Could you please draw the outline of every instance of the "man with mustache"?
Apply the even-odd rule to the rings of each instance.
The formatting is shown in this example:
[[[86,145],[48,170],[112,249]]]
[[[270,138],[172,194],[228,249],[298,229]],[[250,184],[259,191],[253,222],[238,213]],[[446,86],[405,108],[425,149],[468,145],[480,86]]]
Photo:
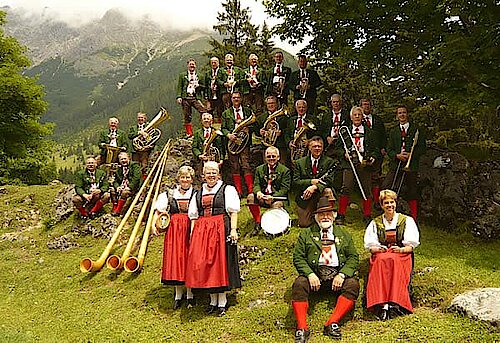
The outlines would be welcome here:
[[[315,213],[315,223],[308,228],[302,230],[295,247],[293,258],[294,265],[299,274],[292,287],[292,306],[297,323],[295,335],[295,342],[301,343],[306,342],[310,333],[307,324],[308,299],[311,292],[321,291],[338,295],[337,301],[334,310],[324,326],[324,335],[334,339],[341,339],[341,334],[339,324],[342,318],[354,308],[355,302],[359,294],[359,281],[354,277],[359,267],[359,257],[350,234],[340,227],[334,225],[335,211],[326,197],[322,197],[319,201]]]

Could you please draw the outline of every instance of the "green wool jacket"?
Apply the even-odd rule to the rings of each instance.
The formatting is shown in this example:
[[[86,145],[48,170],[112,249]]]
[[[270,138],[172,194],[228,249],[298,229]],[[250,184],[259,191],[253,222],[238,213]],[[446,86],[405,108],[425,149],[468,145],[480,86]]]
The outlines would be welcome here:
[[[317,175],[313,177],[312,170],[312,164],[310,156],[303,157],[295,161],[293,172],[293,181],[292,186],[295,193],[295,200],[298,206],[302,208],[306,207],[308,200],[300,199],[305,189],[311,185],[311,180],[317,178],[321,177],[328,171],[329,171],[328,175],[323,180],[327,185],[319,184],[317,185],[319,194],[323,192],[326,187],[334,189],[333,184],[337,163],[331,158],[323,155],[319,158]]]
[[[84,194],[90,194],[91,181],[90,176],[86,168],[76,174],[75,187],[75,193],[81,196]],[[100,169],[95,169],[95,179],[98,187],[103,193],[108,191],[109,187],[108,178],[106,172]]]
[[[410,165],[410,170],[416,172],[419,168],[420,157],[426,153],[426,143],[424,131],[419,128],[411,122],[406,137],[405,151],[410,152],[412,147],[417,129],[418,129],[419,133],[418,139],[411,158]],[[387,152],[390,159],[390,169],[394,171],[396,170],[400,160],[395,157],[401,152],[401,131],[399,123],[397,126],[390,130],[387,145]],[[403,168],[406,164],[406,162],[402,162],[400,168]]]
[[[271,175],[272,181],[271,187],[272,191],[272,196],[277,197],[287,197],[291,186],[291,176],[290,171],[284,164],[278,163],[275,168],[275,172]],[[256,194],[259,192],[265,193],[265,190],[268,184],[269,176],[269,168],[267,164],[262,164],[255,169],[254,176],[253,193]]]
[[[233,91],[237,91],[237,90],[241,91],[242,83],[245,78],[244,73],[240,67],[234,66],[233,65],[233,69],[236,83],[234,86]],[[227,80],[227,72],[228,68],[224,66],[222,69],[224,75],[222,78],[222,83],[225,83]],[[222,94],[229,93],[226,87],[222,86],[221,90]]]
[[[257,72],[256,76],[257,80],[260,84],[261,85],[255,89],[261,91],[263,95],[264,94],[266,89],[267,89],[267,81],[268,77],[267,73],[264,69],[259,66],[257,66]],[[248,77],[247,72],[249,75],[250,71],[249,67],[244,68],[246,69],[242,69],[242,78],[240,83],[239,84],[239,90],[240,90],[242,94],[249,94],[251,89],[252,89],[250,85],[247,80]]]
[[[380,159],[381,157],[380,149],[377,146],[375,142],[375,138],[373,130],[372,130],[363,124],[365,136],[363,142],[364,149],[364,153],[362,153],[364,159],[367,160],[371,157],[376,159]],[[335,144],[335,155],[344,157],[340,159],[340,169],[351,169],[350,165],[347,159],[345,159],[345,150],[342,140],[338,139]],[[346,143],[348,148],[352,147],[349,138]],[[349,126],[349,131],[350,129],[352,133],[352,126]],[[352,161],[356,166],[356,162]]]
[[[120,147],[126,147],[127,151],[129,150],[129,140],[127,135],[125,131],[118,129],[117,132],[117,146]],[[109,135],[110,131],[109,129],[107,130],[101,131],[99,141],[99,147],[101,150],[101,155],[104,156],[106,155],[106,149],[100,147],[100,144],[103,143],[109,144],[110,140]]]
[[[316,222],[310,227],[302,230],[294,249],[293,260],[294,265],[299,274],[306,277],[313,273],[318,275],[319,264],[319,260],[322,250],[321,236],[321,231]],[[349,277],[353,277],[359,268],[359,257],[350,234],[345,230],[338,226],[334,226],[333,231],[335,238],[335,245],[339,261],[339,272],[344,274]]]
[[[142,178],[141,167],[138,163],[134,162],[130,162],[129,165],[128,179],[129,181],[129,187],[134,193],[138,190],[142,182]],[[116,176],[113,185],[115,189],[119,187],[124,179],[123,169],[120,165],[116,172]]]
[[[193,155],[197,162],[199,157],[203,151],[205,138],[204,137],[204,127],[197,129],[194,133],[192,148]],[[212,146],[216,147],[220,151],[222,160],[224,159],[226,147],[225,140],[224,136],[218,136],[213,140]],[[216,130],[212,127],[211,128],[212,130]]]
[[[222,113],[222,119],[221,130],[226,138],[228,134],[232,133],[235,128],[236,122],[233,107],[231,107]],[[251,116],[252,112],[250,108],[242,106],[243,110],[243,114],[244,118],[242,119],[244,120]],[[256,123],[248,126],[250,134],[258,130]]]
[[[219,67],[217,73],[215,83],[217,85],[215,93],[217,97],[217,99],[221,99],[223,87],[224,88],[223,84],[226,79],[226,73],[224,69]],[[212,76],[212,68],[210,68],[204,75],[203,81],[205,94],[204,95],[205,99],[211,100],[213,97],[211,86]]]
[[[179,74],[178,81],[177,89],[176,98],[183,98],[183,99],[187,97],[187,86],[189,82],[188,76],[188,72],[187,70]],[[196,89],[194,95],[197,100],[203,100],[205,94],[204,85],[203,75],[196,71],[195,72],[198,78],[199,85]]]

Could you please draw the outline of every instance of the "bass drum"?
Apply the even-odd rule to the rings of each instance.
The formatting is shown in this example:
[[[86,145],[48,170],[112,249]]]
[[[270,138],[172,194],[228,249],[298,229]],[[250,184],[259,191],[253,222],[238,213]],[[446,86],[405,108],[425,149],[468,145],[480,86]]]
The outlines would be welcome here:
[[[281,235],[287,233],[291,225],[290,221],[290,217],[286,210],[282,208],[268,209],[262,216],[261,221],[261,226],[264,232],[273,237]]]

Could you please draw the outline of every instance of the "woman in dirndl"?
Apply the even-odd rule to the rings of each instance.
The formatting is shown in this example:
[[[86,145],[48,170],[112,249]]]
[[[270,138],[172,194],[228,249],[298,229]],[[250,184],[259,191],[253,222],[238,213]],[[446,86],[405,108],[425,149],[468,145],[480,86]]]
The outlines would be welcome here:
[[[215,161],[205,162],[203,169],[204,182],[200,190],[190,202],[188,214],[191,221],[191,238],[187,263],[186,286],[195,289],[201,289],[207,291],[210,295],[210,304],[207,310],[209,314],[216,313],[220,316],[225,314],[227,307],[227,292],[232,289],[241,287],[240,274],[238,262],[237,239],[238,241],[237,223],[238,213],[240,209],[240,200],[236,190],[233,186],[224,184],[220,179],[218,165]]]
[[[419,232],[416,224],[412,217],[396,212],[396,206],[397,194],[391,190],[384,190],[380,192],[379,201],[384,213],[372,220],[365,230],[364,245],[371,253],[370,268],[366,290],[367,308],[378,314],[380,319],[385,320],[399,315],[412,313],[413,309],[410,298],[409,288],[413,266],[413,251],[419,244]]]
[[[182,166],[179,170],[177,174],[178,185],[175,187],[170,195],[166,192],[160,194],[154,207],[155,212],[153,232],[156,236],[160,233],[158,227],[159,223],[158,219],[162,213],[170,213],[170,223],[164,237],[163,257],[161,281],[163,284],[175,286],[175,295],[173,309],[178,309],[182,304],[186,274],[186,265],[189,247],[190,225],[190,221],[187,213],[190,200],[196,193],[192,186],[195,171],[191,166]],[[186,288],[187,307],[192,307],[194,304],[193,294],[190,288]]]

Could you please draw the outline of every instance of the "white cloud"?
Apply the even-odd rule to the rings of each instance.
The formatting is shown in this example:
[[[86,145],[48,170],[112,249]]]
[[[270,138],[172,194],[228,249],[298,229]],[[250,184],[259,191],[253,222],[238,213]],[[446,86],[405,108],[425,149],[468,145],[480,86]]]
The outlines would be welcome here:
[[[168,27],[184,30],[195,28],[211,30],[213,25],[217,23],[217,13],[223,10],[221,2],[213,0],[111,0],[0,0],[0,6],[10,6],[14,8],[23,8],[26,12],[43,13],[48,16],[59,18],[74,27],[102,17],[110,8],[118,8],[132,18],[139,19],[147,15],[156,22]],[[251,11],[252,23],[260,26],[265,20],[271,27],[277,20],[268,18],[266,14],[260,0],[241,0],[242,7],[249,7]],[[293,53],[297,52],[299,48],[291,46],[274,38],[277,45]]]

